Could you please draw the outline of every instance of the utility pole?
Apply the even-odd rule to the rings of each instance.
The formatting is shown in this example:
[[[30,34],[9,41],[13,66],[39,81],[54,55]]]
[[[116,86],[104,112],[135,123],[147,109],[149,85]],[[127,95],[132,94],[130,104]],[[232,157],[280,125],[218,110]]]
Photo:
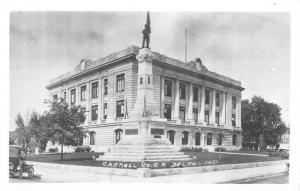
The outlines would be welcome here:
[[[187,63],[187,28],[185,28],[185,63]]]

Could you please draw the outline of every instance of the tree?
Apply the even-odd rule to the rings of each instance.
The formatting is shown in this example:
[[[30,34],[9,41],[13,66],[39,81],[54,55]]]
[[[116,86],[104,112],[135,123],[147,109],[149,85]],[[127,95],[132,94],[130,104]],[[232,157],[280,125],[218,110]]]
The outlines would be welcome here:
[[[32,137],[31,146],[38,147],[42,155],[42,151],[45,150],[47,142],[48,142],[49,138],[49,127],[50,129],[49,117],[47,113],[46,112],[42,115],[38,114],[37,112],[33,112],[30,117],[30,119],[28,125],[29,132]]]
[[[270,103],[266,101],[262,98],[257,96],[254,96],[251,101],[247,100],[243,100],[241,105],[242,109],[242,120],[243,136],[244,146],[264,148],[268,145],[274,145],[278,144],[281,135],[286,129],[285,125],[281,118],[281,109],[278,105],[274,103]]]
[[[69,146],[68,145],[76,146],[80,144],[82,138],[86,136],[87,130],[84,129],[79,125],[84,122],[84,115],[81,111],[79,106],[70,105],[65,102],[63,98],[59,98],[61,99],[50,103],[50,110],[48,114],[49,120],[52,124],[52,126],[50,129],[50,140],[57,142],[61,145],[61,160],[63,160],[63,145]]]
[[[15,120],[15,122],[17,126],[16,133],[18,137],[18,144],[27,145],[30,143],[31,138],[27,124],[25,124],[25,122],[23,118],[20,114],[19,112]]]

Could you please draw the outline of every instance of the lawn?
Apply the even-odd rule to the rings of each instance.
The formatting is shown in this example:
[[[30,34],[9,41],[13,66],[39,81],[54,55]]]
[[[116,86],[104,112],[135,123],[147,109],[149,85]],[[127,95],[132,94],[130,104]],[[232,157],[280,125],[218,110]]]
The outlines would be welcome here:
[[[196,152],[188,151],[183,153],[187,155],[195,156],[197,158],[196,161],[200,162],[205,163],[205,161],[217,161],[216,165],[227,164],[248,163],[253,162],[274,161],[278,160],[282,160],[282,158],[278,157],[244,155],[219,153],[207,152]],[[93,166],[103,166],[103,161],[97,161],[92,159],[94,155],[94,157],[98,157],[99,155],[103,155],[103,153],[88,153],[74,153],[64,154],[64,159],[62,162],[60,159],[60,154],[48,154],[40,156],[41,155],[32,155],[28,157],[28,161],[33,161],[50,163],[65,164],[70,165]],[[141,163],[131,163],[137,166],[141,166]],[[168,166],[172,164],[167,164]],[[171,162],[166,162],[169,163]]]

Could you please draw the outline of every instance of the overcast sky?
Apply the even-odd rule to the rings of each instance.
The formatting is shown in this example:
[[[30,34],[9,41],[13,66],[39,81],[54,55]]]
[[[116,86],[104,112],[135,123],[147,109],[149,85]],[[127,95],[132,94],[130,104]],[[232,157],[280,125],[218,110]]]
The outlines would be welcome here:
[[[242,99],[249,99],[254,95],[260,95],[268,101],[276,103],[281,107],[284,121],[289,124],[289,93],[290,49],[290,15],[286,13],[198,13],[194,12],[184,13],[161,13],[151,12],[151,39],[150,46],[153,51],[184,61],[184,29],[188,28],[188,61],[200,56],[205,66],[210,70],[240,81],[245,89],[242,93]],[[146,20],[146,13],[142,12],[12,12],[10,16],[10,130],[15,128],[14,120],[18,112],[24,116],[33,110],[42,112],[48,108],[42,101],[48,97],[48,92],[45,87],[50,80],[73,69],[83,57],[94,60],[105,56],[113,52],[121,50],[131,45],[141,46],[143,26]]]

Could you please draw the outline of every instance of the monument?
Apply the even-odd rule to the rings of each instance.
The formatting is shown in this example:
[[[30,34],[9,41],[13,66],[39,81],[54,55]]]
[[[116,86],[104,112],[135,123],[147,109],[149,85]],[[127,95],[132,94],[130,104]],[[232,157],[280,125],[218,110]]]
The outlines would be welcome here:
[[[143,40],[142,47],[136,57],[138,64],[138,68],[137,97],[132,116],[128,119],[126,119],[126,124],[124,124],[125,134],[115,147],[110,152],[106,152],[103,156],[99,156],[98,160],[103,161],[113,161],[134,162],[157,161],[188,161],[193,160],[193,158],[179,151],[179,148],[171,144],[164,134],[164,130],[166,125],[166,119],[160,117],[159,113],[155,110],[153,98],[154,97],[153,78],[153,69],[152,65],[153,59],[153,55],[149,47],[151,30],[150,25],[150,17],[148,11],[147,15],[147,19],[143,33]]]

